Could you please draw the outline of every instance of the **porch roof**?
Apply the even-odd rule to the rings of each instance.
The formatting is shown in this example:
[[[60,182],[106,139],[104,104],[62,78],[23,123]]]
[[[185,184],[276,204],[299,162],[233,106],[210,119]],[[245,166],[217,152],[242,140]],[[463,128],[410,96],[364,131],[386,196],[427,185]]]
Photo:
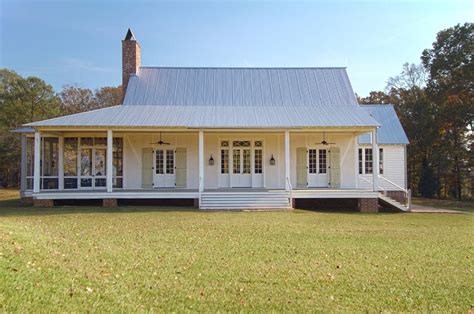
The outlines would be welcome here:
[[[376,127],[380,124],[360,106],[349,105],[336,107],[329,105],[323,106],[232,106],[160,106],[120,105],[97,110],[25,124],[29,127],[136,127],[203,128],[292,128],[321,127]]]

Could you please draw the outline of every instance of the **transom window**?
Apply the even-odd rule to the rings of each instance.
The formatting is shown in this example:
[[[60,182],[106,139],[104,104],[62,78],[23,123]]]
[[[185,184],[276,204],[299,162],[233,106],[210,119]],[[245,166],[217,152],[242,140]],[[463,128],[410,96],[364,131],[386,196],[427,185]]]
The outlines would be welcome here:
[[[251,146],[251,142],[249,141],[233,141],[232,145],[234,146],[232,147],[249,147]]]

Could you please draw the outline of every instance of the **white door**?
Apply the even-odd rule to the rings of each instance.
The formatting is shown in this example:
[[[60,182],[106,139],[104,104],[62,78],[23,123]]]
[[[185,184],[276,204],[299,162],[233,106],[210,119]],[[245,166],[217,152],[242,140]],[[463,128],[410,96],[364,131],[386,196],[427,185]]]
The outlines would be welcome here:
[[[307,159],[308,163],[307,167],[308,171],[308,187],[328,187],[327,159],[328,155],[328,149],[319,149],[313,148],[308,150],[308,157]]]
[[[232,148],[232,166],[231,183],[231,187],[251,187],[252,183],[251,166],[251,148]]]
[[[154,154],[154,166],[153,184],[155,188],[171,187],[175,187],[175,150],[170,148],[166,149],[159,148],[161,149],[155,149]]]

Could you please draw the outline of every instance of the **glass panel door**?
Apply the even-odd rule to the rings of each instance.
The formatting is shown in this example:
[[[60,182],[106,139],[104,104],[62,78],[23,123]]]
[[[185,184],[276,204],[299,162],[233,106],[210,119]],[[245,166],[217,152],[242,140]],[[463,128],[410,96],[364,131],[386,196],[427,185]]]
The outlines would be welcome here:
[[[175,187],[176,180],[175,171],[175,149],[155,149],[154,160],[155,168],[153,181],[154,187]]]

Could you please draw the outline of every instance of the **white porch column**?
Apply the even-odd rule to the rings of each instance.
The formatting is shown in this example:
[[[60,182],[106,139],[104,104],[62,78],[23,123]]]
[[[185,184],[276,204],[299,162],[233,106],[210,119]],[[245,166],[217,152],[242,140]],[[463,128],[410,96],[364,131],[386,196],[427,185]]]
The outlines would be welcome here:
[[[379,169],[379,152],[377,134],[377,128],[375,128],[372,132],[372,150],[373,168],[372,166],[373,172],[373,191],[378,191],[379,189],[378,179]]]
[[[63,191],[64,187],[64,137],[62,134],[58,139],[58,148],[59,152],[58,159],[58,178],[59,176],[58,183],[58,189]]]
[[[40,190],[40,171],[41,155],[40,157],[41,151],[41,135],[39,131],[36,131],[34,135],[34,169],[33,188],[33,192],[37,194]]]
[[[289,182],[291,178],[290,175],[290,137],[289,130],[285,130],[285,190],[289,192],[290,188]]]
[[[107,146],[106,167],[106,180],[107,192],[112,192],[113,188],[113,135],[112,130],[107,130]]]
[[[27,138],[25,134],[21,134],[21,153],[20,182],[20,189],[22,193],[26,190],[27,184],[26,180],[27,172],[27,143]]]
[[[200,130],[199,133],[199,150],[198,155],[199,155],[198,159],[199,161],[199,206],[201,206],[201,193],[203,192],[204,188],[204,135],[202,130]]]
[[[199,191],[203,192],[204,188],[204,135],[202,130],[200,130],[199,133]]]

